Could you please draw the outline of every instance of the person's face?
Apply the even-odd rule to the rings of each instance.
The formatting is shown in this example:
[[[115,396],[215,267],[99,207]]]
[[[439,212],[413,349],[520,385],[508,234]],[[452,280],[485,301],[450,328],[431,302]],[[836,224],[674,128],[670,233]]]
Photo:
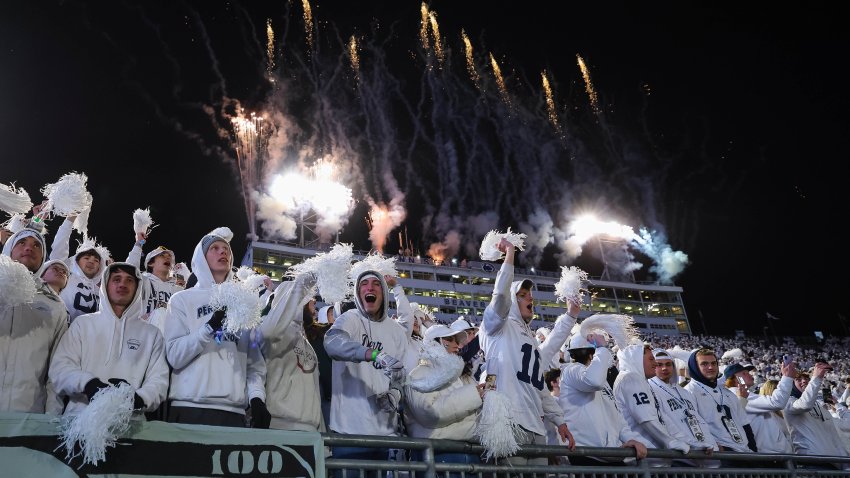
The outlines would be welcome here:
[[[13,247],[10,254],[11,259],[22,264],[32,272],[37,272],[43,261],[44,253],[41,243],[34,237],[28,236],[17,241]]]
[[[77,262],[80,269],[89,279],[93,278],[97,274],[100,269],[101,259],[97,254],[84,254],[78,258]]]
[[[465,346],[473,340],[477,333],[477,329],[473,328],[469,328],[471,329],[466,329],[466,338],[464,342],[461,346]]]
[[[442,344],[446,349],[448,353],[453,354],[457,354],[460,348],[461,334],[457,334],[455,335],[446,337],[442,337],[440,340]]]
[[[44,282],[54,287],[56,290],[61,291],[67,285],[68,277],[68,270],[62,265],[54,263],[45,270],[41,277]]]
[[[420,335],[421,337],[421,323],[419,318],[415,316],[413,326],[413,331],[416,335]]]
[[[516,295],[518,305],[521,316],[526,323],[530,322],[532,319],[534,314],[533,307],[533,298],[532,291],[528,289],[519,289]]]
[[[656,359],[655,375],[663,381],[668,382],[671,377],[673,376],[674,368],[675,367],[673,361],[669,359]]]
[[[135,277],[121,270],[113,270],[109,276],[107,286],[107,294],[111,305],[124,307],[128,306],[132,301],[135,295],[137,285]]]
[[[718,374],[718,365],[717,360],[715,355],[698,355],[696,358],[698,367],[703,376],[710,380],[716,379]]]
[[[383,288],[380,280],[374,277],[367,277],[360,281],[358,293],[361,303],[368,314],[373,315],[377,314],[383,304]]]
[[[811,379],[807,376],[800,376],[794,379],[795,388],[796,387],[800,392],[804,391],[808,384],[810,380]]]
[[[327,321],[329,324],[333,324],[335,320],[333,307],[327,309],[326,313]]]
[[[172,265],[174,264],[174,258],[171,252],[165,252],[160,254],[155,257],[150,264],[152,273],[157,276],[164,275],[166,276],[170,273]]]
[[[229,245],[223,241],[216,241],[211,244],[205,256],[206,260],[211,272],[214,276],[220,274],[225,274],[229,273],[231,266],[231,251]]]
[[[651,350],[645,348],[643,356],[643,365],[645,376],[647,379],[655,376],[656,361]]]

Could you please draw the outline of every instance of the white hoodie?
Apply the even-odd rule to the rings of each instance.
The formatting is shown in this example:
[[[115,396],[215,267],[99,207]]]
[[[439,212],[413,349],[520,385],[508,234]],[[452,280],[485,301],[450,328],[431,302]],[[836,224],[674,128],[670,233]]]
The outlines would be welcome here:
[[[142,291],[141,302],[143,315],[152,313],[156,308],[165,307],[173,294],[184,289],[184,287],[177,285],[174,279],[163,281],[155,275],[144,270],[146,265],[141,265],[142,287]],[[136,265],[140,264],[142,255],[142,248],[138,245],[134,245],[127,258],[126,262]]]
[[[77,414],[90,403],[83,389],[90,380],[97,378],[106,383],[112,377],[126,380],[143,400],[146,406],[143,411],[154,411],[165,398],[168,386],[168,367],[165,360],[164,341],[159,329],[139,320],[141,288],[137,286],[133,300],[120,317],[116,316],[108,300],[107,290],[109,273],[117,266],[124,265],[134,268],[138,280],[140,275],[135,267],[127,263],[113,263],[103,271],[100,294],[103,300],[99,312],[81,315],[71,325],[61,340],[50,366],[49,375],[60,395],[66,395],[70,398],[65,414]]]
[[[197,278],[197,283],[194,287],[175,293],[168,302],[165,322],[166,356],[169,364],[173,367],[169,395],[172,406],[178,406],[216,409],[244,415],[251,399],[259,398],[265,402],[265,387],[266,365],[259,349],[252,341],[247,331],[234,336],[227,333],[219,344],[215,341],[205,326],[215,311],[209,306],[215,283],[200,242],[194,248],[191,269]],[[229,272],[226,280],[232,280],[233,273]]]
[[[91,248],[77,250],[74,255],[70,257],[70,239],[74,222],[66,219],[56,231],[49,258],[51,260],[62,260],[70,271],[66,288],[61,291],[60,295],[70,315],[69,319],[72,323],[79,315],[96,312],[99,305],[99,282],[106,266],[107,257],[100,257],[100,268],[92,278],[88,278],[82,271],[76,261],[80,253],[92,250]],[[100,256],[103,251],[97,251]]]

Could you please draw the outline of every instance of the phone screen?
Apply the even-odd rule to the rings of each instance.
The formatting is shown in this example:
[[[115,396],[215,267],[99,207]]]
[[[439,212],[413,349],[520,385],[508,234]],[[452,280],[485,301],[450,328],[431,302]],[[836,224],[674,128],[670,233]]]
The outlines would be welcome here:
[[[745,385],[745,381],[743,377],[741,376],[736,376],[738,383],[742,385]]]

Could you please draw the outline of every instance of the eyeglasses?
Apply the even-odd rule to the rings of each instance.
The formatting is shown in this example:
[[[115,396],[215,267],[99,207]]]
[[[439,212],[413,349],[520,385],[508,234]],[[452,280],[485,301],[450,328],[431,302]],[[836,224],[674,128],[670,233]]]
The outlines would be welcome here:
[[[63,267],[57,265],[53,265],[49,267],[48,266],[48,270],[52,271],[57,274],[65,276],[69,276],[67,269]]]

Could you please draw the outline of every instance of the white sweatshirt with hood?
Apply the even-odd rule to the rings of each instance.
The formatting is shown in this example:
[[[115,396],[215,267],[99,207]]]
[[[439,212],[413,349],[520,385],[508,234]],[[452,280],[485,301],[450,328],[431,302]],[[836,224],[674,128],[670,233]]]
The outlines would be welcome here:
[[[576,320],[565,313],[559,317],[546,341],[539,345],[532,330],[521,316],[516,296],[524,281],[514,281],[514,264],[503,263],[496,277],[492,299],[485,310],[479,336],[482,349],[486,358],[486,374],[496,376],[496,389],[511,399],[514,418],[524,429],[545,437],[547,432],[543,419],[556,426],[564,422],[558,403],[546,390],[543,374],[567,338]]]
[[[751,425],[759,453],[775,453],[792,454],[793,450],[788,429],[784,419],[775,412],[783,410],[789,401],[791,391],[794,386],[793,377],[783,376],[774,392],[768,396],[752,393],[748,395],[745,409],[750,417]]]
[[[258,339],[267,367],[266,382],[267,408],[271,415],[270,429],[314,431],[326,431],[321,408],[318,361],[315,351],[305,336],[303,321],[303,307],[310,299],[315,279],[309,274],[302,274],[294,280],[282,282],[275,290],[271,306],[259,329]]]
[[[142,314],[149,314],[159,307],[165,307],[173,294],[184,289],[184,287],[177,285],[175,279],[170,279],[164,282],[154,274],[146,271],[146,264],[142,264],[140,269],[142,278],[142,294],[141,298]],[[136,265],[140,264],[142,256],[142,247],[136,244],[128,255],[126,262]]]
[[[200,240],[194,249],[191,268],[197,279],[197,283],[194,287],[175,293],[168,302],[165,323],[166,355],[169,364],[173,367],[169,395],[172,406],[216,409],[244,415],[251,399],[258,398],[266,402],[265,388],[266,366],[259,348],[252,343],[250,333],[244,331],[237,335],[225,334],[220,343],[216,342],[206,327],[214,312],[210,304],[215,283],[204,253]],[[234,274],[229,271],[226,280],[232,280]]]
[[[48,376],[49,364],[61,338],[67,329],[68,313],[62,300],[40,279],[36,278],[37,293],[32,303],[0,308],[0,382],[0,411],[58,414],[62,412],[62,402],[56,394]],[[4,245],[2,253],[8,257],[24,231],[20,231],[11,236]]]
[[[718,447],[708,424],[699,413],[696,406],[696,399],[690,391],[679,385],[679,376],[674,362],[673,372],[669,381],[665,382],[656,376],[647,380],[654,393],[660,407],[660,411],[667,429],[671,435],[685,442],[694,450],[704,450],[710,448],[716,451]],[[689,416],[695,420],[701,432],[702,441],[696,436],[688,423]]]
[[[88,247],[82,249],[78,248],[73,256],[70,256],[70,241],[73,225],[73,221],[66,219],[56,231],[51,248],[49,259],[54,260],[63,260],[70,272],[67,285],[62,291],[60,295],[70,315],[69,319],[72,323],[79,315],[96,312],[99,305],[99,282],[105,269],[108,257],[102,257],[103,251]],[[80,268],[77,262],[77,258],[81,253],[92,250],[96,251],[100,257],[100,268],[91,278],[87,277]]]
[[[351,434],[367,434],[383,436],[397,436],[397,414],[383,410],[378,403],[378,396],[389,390],[390,380],[374,363],[366,360],[365,355],[368,348],[382,351],[403,363],[407,363],[407,355],[410,350],[407,333],[403,327],[387,316],[389,304],[388,288],[381,274],[374,271],[365,271],[359,275],[355,284],[359,284],[363,277],[370,274],[378,277],[382,285],[383,299],[382,310],[377,319],[373,319],[366,313],[358,293],[354,299],[357,308],[349,310],[336,319],[333,325],[326,333],[324,343],[328,355],[333,359],[332,394],[330,417],[330,430],[338,433]]]
[[[614,384],[613,390],[618,406],[630,428],[641,436],[641,442],[653,448],[678,450],[686,453],[690,450],[690,446],[669,433],[660,414],[660,405],[657,397],[647,381],[644,369],[644,343],[629,345],[617,352],[619,373]]]
[[[144,412],[155,410],[165,398],[168,386],[168,367],[165,359],[164,340],[159,329],[139,320],[141,309],[141,288],[137,286],[133,300],[120,317],[116,316],[108,301],[107,288],[109,273],[119,265],[133,267],[137,278],[141,279],[138,269],[128,263],[113,263],[103,271],[100,294],[102,301],[99,312],[81,315],[72,323],[60,342],[50,366],[49,374],[59,394],[68,396],[70,400],[65,410],[65,414],[77,414],[88,406],[89,401],[84,392],[84,386],[95,377],[107,384],[110,378],[124,379],[134,388],[145,404]],[[144,414],[138,413],[140,419]]]
[[[792,392],[792,397],[788,402],[784,410],[785,419],[788,425],[795,454],[808,455],[848,456],[848,451],[841,443],[837,430],[832,422],[833,418],[829,411],[818,399],[818,395],[823,383],[823,377],[812,376],[806,388],[801,393],[795,388]]]

